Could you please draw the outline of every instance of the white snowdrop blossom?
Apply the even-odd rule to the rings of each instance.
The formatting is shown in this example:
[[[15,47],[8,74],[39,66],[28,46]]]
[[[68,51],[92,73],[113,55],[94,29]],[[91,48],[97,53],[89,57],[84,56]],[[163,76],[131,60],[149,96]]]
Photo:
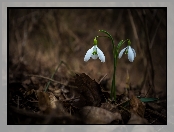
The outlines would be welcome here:
[[[105,57],[103,53],[97,46],[98,45],[94,45],[91,49],[88,50],[84,58],[84,61],[87,62],[90,58],[91,56],[93,60],[94,59],[97,59],[99,56],[99,60],[100,58],[101,62],[105,62]]]
[[[134,62],[133,61],[136,56],[136,53],[134,49],[132,48],[130,47],[132,46],[127,46],[127,47],[121,50],[118,57],[120,59],[122,56],[125,50],[126,50],[126,53],[128,53],[128,58],[130,62]]]

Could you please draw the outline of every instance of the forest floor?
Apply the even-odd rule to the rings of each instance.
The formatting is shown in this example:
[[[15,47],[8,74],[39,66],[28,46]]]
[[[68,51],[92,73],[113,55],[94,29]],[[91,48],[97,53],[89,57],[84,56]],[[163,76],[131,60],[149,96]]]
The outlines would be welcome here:
[[[8,68],[7,100],[8,120],[7,124],[167,124],[167,59],[167,50],[166,11],[162,9],[155,10],[153,9],[125,9],[96,9],[95,11],[91,9],[10,9],[8,16],[9,20],[8,27]],[[133,62],[128,62],[127,55],[123,55],[118,61],[116,73],[116,101],[110,100],[110,91],[113,74],[113,51],[111,42],[107,37],[98,39],[98,46],[103,52],[106,59],[106,63],[101,63],[99,59],[95,60],[91,59],[87,62],[84,62],[84,57],[87,50],[93,46],[93,39],[98,35],[104,35],[97,30],[104,29],[114,36],[115,46],[121,40],[130,39],[132,48],[136,50],[136,56]],[[121,49],[127,46],[127,42]]]
[[[53,79],[45,75],[39,75],[39,73],[31,74],[35,70],[30,69],[24,64],[21,63],[13,66],[13,73],[9,72],[8,97],[8,124],[166,124],[167,119],[166,116],[166,109],[159,105],[160,101],[150,102],[147,103],[141,102],[139,98],[135,95],[136,91],[132,90],[131,87],[127,88],[124,93],[116,96],[116,101],[110,101],[110,91],[104,89],[108,82],[104,75],[99,82],[97,82],[84,73],[72,73],[71,77],[64,76],[64,74],[61,75],[55,74]],[[46,90],[47,84],[48,88]]]

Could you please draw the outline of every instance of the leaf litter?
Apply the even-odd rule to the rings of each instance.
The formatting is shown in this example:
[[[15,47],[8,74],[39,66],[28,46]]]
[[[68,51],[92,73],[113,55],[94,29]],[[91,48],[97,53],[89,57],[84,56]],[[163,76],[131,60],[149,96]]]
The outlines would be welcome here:
[[[8,91],[8,124],[154,124],[157,122],[163,124],[166,120],[166,116],[158,111],[160,106],[156,103],[154,105],[150,105],[153,103],[145,103],[141,102],[139,98],[136,97],[128,86],[125,88],[126,92],[120,95],[117,95],[117,99],[116,102],[110,101],[110,92],[104,90],[103,86],[107,85],[107,79],[102,79],[99,83],[92,79],[85,73],[76,73],[69,77],[63,77],[56,74],[54,78],[44,77],[45,76],[35,75],[23,74],[23,79],[18,77],[11,79],[9,84]],[[44,89],[49,80],[51,82],[46,92]],[[16,75],[19,76],[20,74]],[[103,82],[106,81],[106,83]]]

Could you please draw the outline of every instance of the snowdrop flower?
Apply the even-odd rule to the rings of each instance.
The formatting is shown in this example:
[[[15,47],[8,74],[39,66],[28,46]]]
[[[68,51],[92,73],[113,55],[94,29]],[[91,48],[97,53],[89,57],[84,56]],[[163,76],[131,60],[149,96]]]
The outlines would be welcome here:
[[[99,56],[99,60],[100,58],[101,62],[105,62],[105,57],[103,53],[97,46],[97,41],[95,37],[94,42],[94,46],[90,49],[88,50],[84,58],[84,61],[87,62],[90,58],[91,56],[92,58],[93,59],[97,59]]]
[[[126,50],[126,54],[128,54],[128,58],[130,62],[134,62],[133,61],[136,56],[136,53],[134,49],[132,48],[130,47],[132,46],[127,46],[127,47],[121,50],[118,57],[120,59],[122,56],[125,50]]]

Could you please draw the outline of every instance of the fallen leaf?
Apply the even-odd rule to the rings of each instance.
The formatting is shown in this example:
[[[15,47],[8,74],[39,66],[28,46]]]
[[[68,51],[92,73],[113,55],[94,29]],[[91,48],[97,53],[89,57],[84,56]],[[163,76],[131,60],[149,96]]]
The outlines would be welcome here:
[[[117,112],[113,113],[105,109],[99,107],[87,106],[85,107],[83,107],[80,111],[80,115],[82,116],[83,120],[86,124],[109,124],[114,121],[115,121],[115,120],[119,122],[120,121],[122,120],[121,115],[121,114]]]
[[[136,113],[141,117],[144,117],[145,109],[145,105],[135,96],[133,96],[130,101],[130,109]]]
[[[148,124],[148,121],[144,118],[141,117],[136,113],[132,111],[131,113],[131,117],[127,124]]]
[[[49,96],[50,102],[50,106],[52,109],[56,109],[57,108],[56,103],[58,101],[56,97],[55,97],[51,92]]]
[[[39,109],[44,113],[48,113],[46,114],[50,113],[51,109],[50,104],[49,94],[47,92],[37,91],[38,103]]]
[[[94,80],[92,80],[89,76],[84,73],[80,74],[81,75],[76,74],[75,81],[75,85],[79,88],[77,89],[80,93],[85,99],[86,105],[94,106],[98,106],[100,104],[101,100],[101,88],[99,84]]]

